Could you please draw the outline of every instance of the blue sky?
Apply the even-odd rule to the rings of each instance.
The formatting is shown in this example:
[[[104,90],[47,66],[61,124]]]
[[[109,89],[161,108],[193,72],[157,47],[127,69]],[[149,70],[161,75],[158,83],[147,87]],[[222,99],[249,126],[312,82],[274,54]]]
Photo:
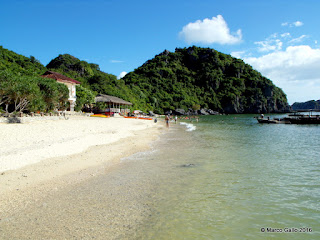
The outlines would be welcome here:
[[[68,53],[82,60],[99,64],[102,71],[118,76],[122,73],[129,72],[140,66],[145,62],[166,49],[170,51],[180,48],[192,46],[209,47],[242,59],[264,75],[269,78],[286,93],[290,104],[296,101],[316,100],[320,98],[320,33],[318,29],[320,25],[320,1],[316,0],[240,0],[199,0],[195,1],[187,0],[156,1],[144,0],[129,1],[125,0],[0,0],[0,43],[3,47],[28,57],[32,55],[45,65],[60,54]]]

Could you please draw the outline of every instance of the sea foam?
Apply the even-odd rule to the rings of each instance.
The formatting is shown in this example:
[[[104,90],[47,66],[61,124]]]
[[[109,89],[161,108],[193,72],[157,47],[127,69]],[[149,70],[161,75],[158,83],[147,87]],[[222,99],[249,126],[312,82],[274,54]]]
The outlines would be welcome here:
[[[185,125],[186,129],[187,127],[186,131],[192,131],[196,130],[196,126],[192,125],[194,124],[184,122],[180,122],[180,125]]]

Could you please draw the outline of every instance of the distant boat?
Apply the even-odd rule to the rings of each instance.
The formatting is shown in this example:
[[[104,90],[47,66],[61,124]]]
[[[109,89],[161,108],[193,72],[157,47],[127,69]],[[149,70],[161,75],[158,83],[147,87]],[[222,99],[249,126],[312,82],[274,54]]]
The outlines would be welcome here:
[[[269,123],[276,124],[280,123],[289,124],[320,124],[320,115],[312,115],[312,111],[310,111],[310,112],[308,115],[299,113],[289,114],[289,116],[284,118],[276,118],[270,119],[269,117],[265,118],[266,117],[261,117],[257,118],[257,121],[260,123]]]
[[[258,122],[261,123],[265,123],[274,124],[278,123],[278,121],[274,119],[262,118],[257,118]]]
[[[320,124],[320,116],[318,115],[313,116],[307,115],[303,115],[305,116],[291,117],[290,118],[290,123],[295,124]]]

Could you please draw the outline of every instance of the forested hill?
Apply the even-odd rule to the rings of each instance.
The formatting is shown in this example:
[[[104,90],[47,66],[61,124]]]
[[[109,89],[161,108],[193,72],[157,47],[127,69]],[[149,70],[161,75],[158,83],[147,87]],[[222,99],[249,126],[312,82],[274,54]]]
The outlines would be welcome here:
[[[289,108],[287,101],[286,96],[282,90],[274,85],[270,80],[264,77],[243,61],[209,48],[189,47],[191,48],[178,48],[173,52],[165,51],[135,70],[124,77],[124,82],[134,88],[141,89],[144,98],[147,98],[155,111],[162,111],[162,109],[171,109],[182,108],[187,109],[193,106],[195,108],[209,108],[218,111],[228,113],[245,113],[278,112],[287,111]]]
[[[43,80],[38,77],[48,70],[56,71],[81,82],[81,86],[77,86],[77,110],[81,109],[83,105],[89,103],[95,94],[100,93],[116,96],[133,103],[133,108],[162,114],[169,110],[182,109],[186,110],[190,109],[197,110],[202,108],[227,113],[245,113],[278,112],[289,110],[285,94],[270,81],[241,60],[208,48],[193,47],[181,49],[177,49],[173,52],[165,51],[125,76],[123,79],[117,80],[116,76],[100,71],[99,66],[79,59],[68,54],[62,54],[52,60],[48,65],[44,67],[34,56],[26,57],[15,53],[0,46],[0,83],[7,80],[18,81],[22,84],[32,82],[40,86],[40,91],[44,91],[42,85]],[[48,102],[38,106],[37,99],[33,99],[33,111],[38,109],[48,111],[56,106]],[[54,87],[53,83],[46,83],[48,88],[50,84]],[[6,84],[11,93],[10,85]],[[42,99],[46,98],[44,93]]]
[[[123,80],[118,80],[115,75],[106,73],[101,71],[98,64],[90,63],[81,60],[75,57],[68,54],[62,54],[50,61],[46,68],[61,73],[67,76],[75,79],[81,82],[81,86],[85,87],[96,92],[116,96],[132,102],[138,104],[130,88],[126,86]]]
[[[18,74],[22,75],[33,76],[39,76],[44,73],[46,69],[35,57],[31,56],[29,58],[4,48],[0,45],[0,71],[7,71]]]

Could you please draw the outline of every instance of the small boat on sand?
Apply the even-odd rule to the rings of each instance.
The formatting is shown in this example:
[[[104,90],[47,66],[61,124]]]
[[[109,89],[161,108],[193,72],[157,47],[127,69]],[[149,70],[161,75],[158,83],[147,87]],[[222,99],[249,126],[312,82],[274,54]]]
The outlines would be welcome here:
[[[90,117],[97,117],[107,118],[111,117],[103,114],[92,114],[94,115],[90,115]]]
[[[142,117],[128,116],[124,116],[124,118],[131,118],[136,119],[149,120],[153,120],[153,118],[147,117]]]

